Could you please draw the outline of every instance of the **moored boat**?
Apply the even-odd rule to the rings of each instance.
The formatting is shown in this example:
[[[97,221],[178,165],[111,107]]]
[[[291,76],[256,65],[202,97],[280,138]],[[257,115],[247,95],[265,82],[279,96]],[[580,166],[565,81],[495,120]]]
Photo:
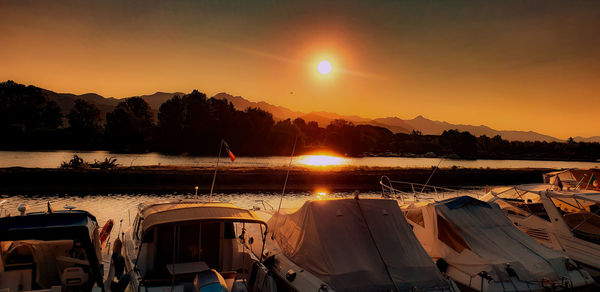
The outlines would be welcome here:
[[[597,190],[562,189],[555,184],[530,184],[491,190],[483,199],[499,205],[513,224],[541,244],[564,253],[588,270],[596,279],[600,279],[600,194]]]
[[[486,202],[467,196],[462,196],[435,202],[411,204],[403,207],[406,216],[420,242],[442,271],[449,276],[462,287],[478,291],[524,291],[567,290],[575,288],[589,287],[595,282],[590,275],[562,253],[539,244],[515,227],[496,204]]]
[[[261,214],[271,218],[268,222],[271,230],[268,235],[266,244],[268,252],[265,264],[273,273],[280,288],[291,291],[458,291],[454,283],[442,275],[420,245],[412,232],[395,200],[371,198],[357,199],[331,199],[306,201],[299,209],[274,212],[262,212]]]
[[[256,241],[251,237],[247,236],[246,229],[249,225],[257,225],[266,232],[267,224],[252,212],[229,203],[192,201],[184,200],[140,204],[136,218],[130,230],[123,235],[123,255],[125,259],[125,272],[130,280],[128,288],[132,291],[276,291],[275,284],[258,258],[249,251],[247,244]],[[255,239],[263,242],[264,235]]]
[[[101,246],[98,224],[96,218],[88,212],[80,210],[58,211],[52,211],[50,207],[48,212],[34,212],[26,214],[23,206],[21,216],[7,216],[0,219],[0,291],[101,291],[103,287],[103,274]]]

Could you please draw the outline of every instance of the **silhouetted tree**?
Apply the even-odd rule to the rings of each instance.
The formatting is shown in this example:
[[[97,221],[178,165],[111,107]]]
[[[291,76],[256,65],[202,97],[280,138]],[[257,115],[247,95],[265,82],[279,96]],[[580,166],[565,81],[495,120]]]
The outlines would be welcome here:
[[[122,151],[148,151],[151,138],[151,133],[153,125],[153,116],[150,107],[146,101],[139,97],[132,97],[120,102],[112,112],[107,113],[106,118],[106,124],[105,129],[109,144],[113,150]]]
[[[101,113],[97,106],[82,99],[76,99],[73,107],[67,115],[69,126],[75,133],[79,135],[87,133],[96,133],[100,131],[102,118]]]
[[[70,143],[78,148],[90,149],[91,148],[97,148],[102,144],[100,135],[102,127],[100,123],[102,120],[101,113],[97,106],[82,99],[76,99],[73,107],[67,115],[69,126],[68,131]]]
[[[38,87],[21,85],[9,80],[5,82],[0,83],[0,128],[6,128],[12,125],[19,127],[26,131],[41,129],[46,129],[53,130],[62,125],[62,114],[60,109],[56,102],[49,100],[43,92]]]
[[[439,139],[440,141],[440,146],[445,149],[447,154],[454,154],[458,155],[463,158],[473,159],[477,157],[477,141],[476,137],[472,135],[468,132],[461,132],[457,130],[448,130],[443,132]]]
[[[288,119],[281,121],[277,122],[273,127],[272,132],[271,130],[270,144],[272,148],[272,154],[279,155],[290,155],[294,143],[296,138],[300,132],[298,128],[292,123],[290,119]],[[296,142],[296,151],[301,152],[303,151],[303,146],[302,137],[298,137],[299,141]]]
[[[184,150],[182,143],[183,133],[185,121],[185,106],[182,98],[176,95],[162,104],[159,109],[158,116],[158,146],[160,150],[168,152],[180,152]]]

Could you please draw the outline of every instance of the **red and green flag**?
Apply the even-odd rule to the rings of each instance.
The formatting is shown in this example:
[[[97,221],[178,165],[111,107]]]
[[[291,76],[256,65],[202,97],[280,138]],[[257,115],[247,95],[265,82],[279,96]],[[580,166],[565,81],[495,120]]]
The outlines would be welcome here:
[[[593,185],[591,186],[598,187],[599,185],[599,183],[597,179],[593,173],[592,176],[591,176],[589,184]]]
[[[232,162],[236,159],[236,157],[230,149],[230,148],[227,142],[223,140],[223,144],[225,147]]]

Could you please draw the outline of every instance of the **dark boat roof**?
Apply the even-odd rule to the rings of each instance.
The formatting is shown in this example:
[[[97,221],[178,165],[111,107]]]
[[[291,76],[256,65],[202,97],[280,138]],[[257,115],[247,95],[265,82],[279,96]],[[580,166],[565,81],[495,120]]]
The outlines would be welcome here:
[[[480,206],[488,208],[491,208],[490,204],[486,202],[479,200],[469,196],[461,196],[459,197],[451,198],[437,202],[437,203],[434,204],[438,206],[440,205],[444,205],[450,209],[456,209],[471,205],[474,206]]]
[[[53,213],[43,213],[41,212],[31,213],[21,216],[4,217],[0,219],[0,240],[4,241],[25,240],[29,239],[42,240],[77,239],[81,241],[87,239],[88,242],[98,224],[95,217],[86,211],[78,210],[70,211],[56,211]]]

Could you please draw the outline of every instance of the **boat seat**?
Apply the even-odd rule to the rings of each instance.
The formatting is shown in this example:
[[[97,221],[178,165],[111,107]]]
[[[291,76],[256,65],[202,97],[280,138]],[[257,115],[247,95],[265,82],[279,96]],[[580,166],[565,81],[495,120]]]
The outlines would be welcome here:
[[[226,272],[222,272],[220,273],[221,275],[224,279],[227,285],[228,290],[231,291],[232,291],[235,281],[237,277],[237,272],[233,271],[228,271]]]
[[[79,286],[84,284],[88,282],[88,274],[84,271],[82,267],[70,267],[63,270],[63,271],[61,275],[61,283],[65,286]]]

